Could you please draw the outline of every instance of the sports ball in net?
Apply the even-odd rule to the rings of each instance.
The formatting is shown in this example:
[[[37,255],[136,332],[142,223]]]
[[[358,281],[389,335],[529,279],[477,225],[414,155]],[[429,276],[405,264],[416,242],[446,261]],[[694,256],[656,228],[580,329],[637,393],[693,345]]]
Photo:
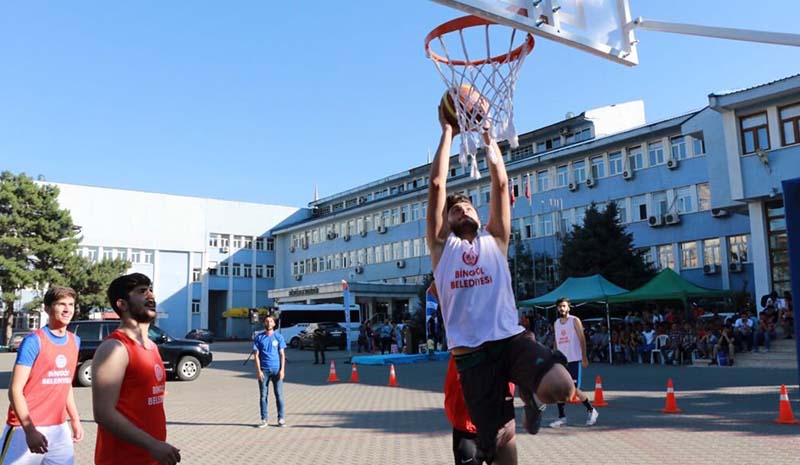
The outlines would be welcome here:
[[[458,90],[458,94],[461,105],[461,110],[465,112],[465,120],[468,122],[480,123],[489,110],[489,105],[485,98],[472,86],[468,84],[462,84]],[[458,110],[455,105],[450,90],[444,92],[441,103],[445,120],[453,127],[459,127],[459,119],[457,115]]]

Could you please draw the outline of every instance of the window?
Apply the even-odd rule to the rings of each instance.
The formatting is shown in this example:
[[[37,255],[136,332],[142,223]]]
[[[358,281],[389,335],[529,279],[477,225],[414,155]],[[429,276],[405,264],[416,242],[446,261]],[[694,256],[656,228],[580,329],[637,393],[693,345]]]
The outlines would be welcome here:
[[[264,276],[263,267],[260,265],[256,265],[255,269],[256,273],[256,278],[263,278]]]
[[[673,253],[673,246],[670,244],[663,245],[659,246],[658,245],[659,269],[663,269],[668,268],[674,269],[675,265]]]
[[[707,239],[703,241],[704,257],[704,264],[708,265],[713,264],[719,267],[720,263],[720,241],[717,237],[713,239]]]
[[[209,235],[209,246],[212,247],[218,247],[219,245],[219,235],[213,233]]]
[[[392,245],[388,243],[383,245],[383,249],[384,261],[388,262],[392,260],[393,259],[392,254]]]
[[[243,237],[241,236],[234,236],[233,243],[233,247],[237,249],[242,247],[242,241]]]
[[[202,276],[201,269],[199,268],[194,268],[192,271],[192,282],[199,282],[201,279],[201,274]]]
[[[542,231],[544,236],[550,236],[554,234],[554,227],[553,222],[552,213],[548,213],[541,216],[542,220]]]
[[[266,239],[266,250],[269,251],[274,251],[275,243],[275,242],[274,238],[270,237]]]
[[[200,301],[198,300],[193,300],[191,304],[191,313],[194,314],[200,314]]]
[[[246,277],[252,277],[252,264],[244,264],[243,267],[243,276]]]
[[[648,215],[647,202],[646,196],[643,195],[639,196],[632,197],[632,204],[633,216],[632,221],[643,221],[648,219]]]
[[[208,274],[211,276],[216,276],[217,274],[217,263],[215,262],[209,262]]]
[[[679,188],[675,190],[675,200],[677,212],[683,214],[695,212],[695,186],[689,186],[687,187]]]
[[[240,277],[241,275],[241,264],[237,263],[234,263],[232,266],[232,276],[236,277]]]
[[[225,248],[229,247],[230,244],[230,240],[228,235],[221,235],[219,238],[219,246]]]
[[[766,150],[770,149],[769,142],[768,128],[767,121],[767,113],[761,113],[740,118],[740,125],[742,141],[743,154],[748,154],[756,152],[758,150]]]
[[[411,206],[411,221],[418,221],[420,218],[420,204],[418,203],[413,203]]]
[[[511,187],[511,191],[512,191],[515,198],[519,198],[520,196],[520,178],[516,177],[510,177],[509,179],[509,183]]]
[[[366,249],[358,249],[357,251],[356,264],[359,265],[364,265],[366,262],[366,255],[367,253]]]
[[[617,207],[618,213],[617,217],[620,222],[624,224],[628,222],[627,210],[626,203],[626,199],[623,198],[615,201]]]
[[[409,258],[412,256],[411,253],[411,240],[405,240],[402,242],[403,256],[405,258]]]
[[[255,249],[258,250],[264,250],[264,246],[265,246],[263,237],[257,237],[255,240]]]
[[[673,159],[679,160],[683,160],[687,158],[687,152],[685,139],[684,135],[670,138],[671,146],[671,154]]]
[[[525,217],[521,219],[521,223],[522,239],[529,239],[533,237],[533,228],[531,224],[531,217]]]
[[[681,249],[681,264],[682,268],[686,269],[691,268],[695,268],[699,267],[697,251],[697,241],[691,241],[689,242],[685,242],[680,245]]]
[[[252,237],[248,236],[246,236],[245,238],[244,236],[243,247],[243,248],[248,249],[253,249],[253,241]]]
[[[375,247],[375,263],[381,263],[384,261],[383,254],[383,247],[379,245]]]
[[[592,177],[596,179],[605,177],[605,164],[604,160],[602,156],[598,156],[591,159],[591,165]]]
[[[400,259],[404,258],[402,255],[402,246],[400,241],[392,243],[392,248],[393,258],[396,259]]]
[[[411,220],[410,219],[410,204],[406,204],[401,207],[400,216],[400,222],[402,223],[406,223]],[[468,197],[470,197],[473,204],[475,199],[471,197],[468,192]]]
[[[645,247],[643,248],[637,249],[637,252],[641,253],[642,258],[645,263],[650,264],[655,264],[654,261],[652,250],[650,247]]]
[[[629,165],[632,171],[640,170],[644,168],[644,163],[643,154],[641,146],[636,146],[628,148],[628,159]]]
[[[227,263],[220,263],[218,269],[218,274],[221,276],[228,276],[228,268],[229,268]]]
[[[780,122],[781,126],[781,141],[784,146],[794,144],[800,142],[800,103],[779,109]]]
[[[480,190],[481,194],[481,203],[484,204],[489,204],[490,200],[491,185],[485,185],[485,186],[481,186]]]
[[[537,173],[537,192],[546,192],[549,188],[549,175],[548,171],[541,171]]]
[[[711,209],[710,187],[708,183],[702,183],[697,185],[697,195],[698,211],[706,211]]]
[[[619,151],[608,154],[609,164],[609,176],[620,175],[623,171],[623,164],[622,153]]]
[[[582,160],[582,161],[573,162],[573,175],[575,183],[581,183],[585,182],[586,178],[586,162]]]
[[[414,239],[413,240],[413,257],[417,257],[422,255],[422,239],[420,238],[416,238]]]
[[[668,205],[667,201],[666,192],[658,192],[656,193],[652,193],[652,199],[651,197],[653,216],[659,216],[664,215],[668,213]]]
[[[648,142],[648,156],[649,166],[655,166],[660,165],[665,163],[663,146],[660,141]]]
[[[749,235],[738,235],[736,236],[731,236],[728,238],[730,257],[731,262],[748,262],[748,249]]]
[[[562,187],[567,186],[568,182],[568,165],[565,165],[557,167],[556,172],[556,183],[557,187]]]
[[[399,221],[399,209],[396,207],[391,209],[391,220],[390,224],[392,225],[396,225],[400,224]]]
[[[692,136],[693,156],[701,155],[705,153],[704,140],[702,134],[696,134]]]

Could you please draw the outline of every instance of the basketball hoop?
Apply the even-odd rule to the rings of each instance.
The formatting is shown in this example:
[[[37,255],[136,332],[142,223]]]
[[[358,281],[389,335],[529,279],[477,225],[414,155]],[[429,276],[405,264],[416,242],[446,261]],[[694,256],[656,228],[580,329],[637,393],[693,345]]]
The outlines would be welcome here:
[[[425,39],[425,48],[427,56],[432,59],[447,88],[453,103],[461,135],[459,162],[466,169],[469,164],[472,178],[480,178],[476,158],[477,149],[483,143],[481,133],[488,129],[492,137],[498,141],[507,140],[513,149],[518,146],[518,138],[513,122],[513,94],[518,73],[525,58],[534,48],[533,36],[479,17],[470,15],[454,19],[439,26],[430,32]],[[464,38],[467,31],[478,34],[474,42],[480,41],[482,46],[476,50],[480,56],[471,57],[466,43],[474,41]],[[496,162],[496,155],[487,145],[486,152],[491,162]],[[438,43],[439,53],[432,50],[431,43]],[[471,98],[474,91],[479,95],[479,102]],[[519,42],[524,33],[524,39],[516,46],[515,40]],[[463,97],[465,87],[469,98]]]

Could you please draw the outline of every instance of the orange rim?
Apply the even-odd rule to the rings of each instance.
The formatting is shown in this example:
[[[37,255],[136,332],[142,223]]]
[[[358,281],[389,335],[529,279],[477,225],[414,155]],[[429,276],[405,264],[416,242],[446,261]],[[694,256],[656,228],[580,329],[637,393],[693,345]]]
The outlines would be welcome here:
[[[491,63],[503,62],[507,60],[517,60],[524,54],[528,54],[533,50],[535,43],[533,36],[528,32],[525,42],[513,50],[509,53],[501,54],[496,56],[478,60],[451,60],[436,53],[430,49],[430,43],[435,39],[449,33],[472,27],[481,26],[497,25],[497,23],[484,18],[472,15],[467,15],[444,23],[432,30],[425,38],[425,48],[426,52],[430,58],[441,63],[457,66],[480,65]]]

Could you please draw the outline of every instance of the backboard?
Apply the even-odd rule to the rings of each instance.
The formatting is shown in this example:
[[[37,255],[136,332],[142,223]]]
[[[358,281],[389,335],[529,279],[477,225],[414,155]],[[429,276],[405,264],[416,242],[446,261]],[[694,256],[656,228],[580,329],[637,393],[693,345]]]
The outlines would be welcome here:
[[[432,0],[438,3],[478,16],[564,44],[628,66],[639,64],[628,0]]]

